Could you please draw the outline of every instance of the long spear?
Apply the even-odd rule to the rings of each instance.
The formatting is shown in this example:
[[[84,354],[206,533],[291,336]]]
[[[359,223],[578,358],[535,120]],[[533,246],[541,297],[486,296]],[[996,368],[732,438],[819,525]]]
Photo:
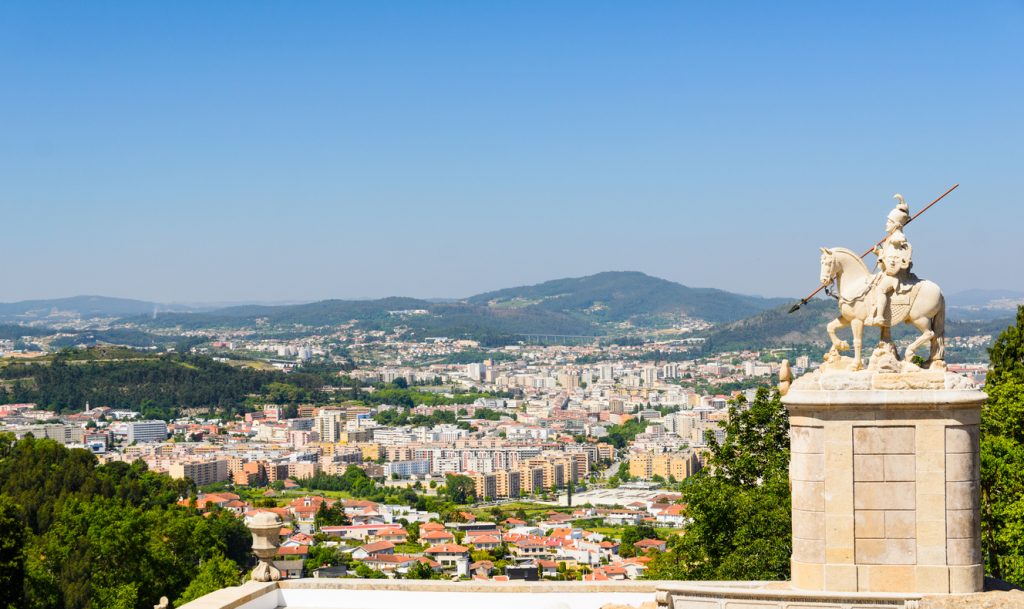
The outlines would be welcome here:
[[[909,219],[906,224],[910,223],[929,209],[958,187],[960,185],[957,183]],[[818,288],[789,309],[788,313],[793,313],[809,302],[809,300],[825,288],[827,284],[822,284]],[[860,257],[862,259],[874,251],[877,247],[883,243],[888,236],[881,239],[873,246],[864,252]]]

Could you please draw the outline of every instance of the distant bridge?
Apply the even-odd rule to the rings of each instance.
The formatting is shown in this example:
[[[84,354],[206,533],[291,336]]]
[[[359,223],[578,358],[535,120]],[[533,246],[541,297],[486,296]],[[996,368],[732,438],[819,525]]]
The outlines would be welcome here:
[[[592,336],[580,335],[548,334],[517,334],[516,336],[523,338],[527,344],[583,344],[599,340],[602,336],[590,335]]]

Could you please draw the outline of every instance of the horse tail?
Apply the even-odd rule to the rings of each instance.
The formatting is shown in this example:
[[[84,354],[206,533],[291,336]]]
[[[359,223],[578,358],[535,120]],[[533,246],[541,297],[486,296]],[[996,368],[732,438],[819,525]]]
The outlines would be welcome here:
[[[945,321],[946,309],[944,295],[939,291],[939,305],[936,313],[932,321],[932,330],[936,338],[939,342],[940,349],[944,352],[945,344]]]

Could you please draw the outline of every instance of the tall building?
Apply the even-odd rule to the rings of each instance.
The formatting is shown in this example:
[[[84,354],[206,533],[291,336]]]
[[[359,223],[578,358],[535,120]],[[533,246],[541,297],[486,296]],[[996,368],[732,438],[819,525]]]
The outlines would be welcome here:
[[[658,374],[658,368],[654,366],[645,366],[640,373],[645,387],[649,387],[653,385],[657,382]]]
[[[486,372],[486,366],[482,363],[472,363],[465,366],[467,376],[472,380],[476,381],[480,381],[484,380]]]
[[[475,493],[478,500],[490,500],[498,497],[497,484],[497,476],[493,473],[467,472],[467,476],[473,480],[475,487]]]
[[[168,473],[172,478],[181,479],[190,478],[198,487],[223,481],[229,479],[228,459],[218,459],[216,460],[202,462],[198,461],[173,464],[168,468]]]
[[[700,470],[701,466],[699,459],[694,451],[689,450],[682,452],[657,454],[650,452],[643,452],[631,453],[629,459],[629,466],[630,476],[647,480],[657,476],[667,480],[671,478],[677,480],[683,480]]]
[[[504,498],[510,497],[514,498],[520,496],[522,490],[521,479],[521,473],[518,471],[512,471],[504,470],[495,472],[496,488],[496,496]]]
[[[166,422],[158,420],[146,420],[142,421],[134,421],[127,423],[127,443],[164,442],[168,436],[168,428]]]
[[[316,418],[316,430],[318,433],[320,441],[332,443],[338,442],[342,432],[345,428],[345,411],[340,409],[321,409]]]

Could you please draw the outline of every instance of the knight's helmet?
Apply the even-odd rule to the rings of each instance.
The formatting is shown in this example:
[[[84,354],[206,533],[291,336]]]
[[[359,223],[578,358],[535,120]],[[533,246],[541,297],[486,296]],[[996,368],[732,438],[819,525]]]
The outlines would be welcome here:
[[[887,219],[891,221],[899,228],[903,227],[910,221],[909,207],[901,194],[895,194],[894,198],[898,200],[896,207],[888,214]]]

